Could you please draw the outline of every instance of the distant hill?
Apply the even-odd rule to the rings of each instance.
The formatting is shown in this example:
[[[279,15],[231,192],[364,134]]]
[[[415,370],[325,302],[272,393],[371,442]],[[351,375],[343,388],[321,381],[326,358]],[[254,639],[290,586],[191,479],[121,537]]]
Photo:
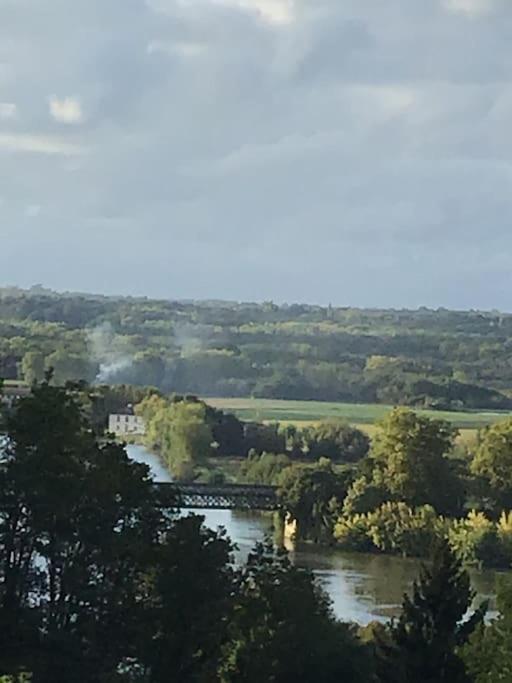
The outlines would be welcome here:
[[[298,304],[278,306],[271,302],[259,303],[168,301],[67,293],[61,294],[38,287],[26,291],[15,288],[0,289],[0,378],[34,380],[48,367],[54,367],[56,381],[81,378],[90,381],[155,385],[165,391],[224,397],[255,396],[265,398],[397,404],[455,410],[508,409],[512,406],[512,315],[496,312],[433,310],[381,310],[326,307]]]

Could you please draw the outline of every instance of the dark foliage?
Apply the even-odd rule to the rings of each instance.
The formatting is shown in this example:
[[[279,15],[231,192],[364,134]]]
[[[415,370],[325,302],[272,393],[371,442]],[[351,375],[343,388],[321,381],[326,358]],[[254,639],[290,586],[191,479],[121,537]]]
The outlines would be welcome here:
[[[418,582],[414,583],[411,597],[405,595],[402,616],[378,637],[378,648],[379,680],[383,683],[472,683],[458,650],[466,643],[473,632],[483,621],[485,606],[476,611],[470,619],[463,621],[474,596],[471,590],[469,577],[447,543],[441,543],[437,549],[431,567],[423,566]]]

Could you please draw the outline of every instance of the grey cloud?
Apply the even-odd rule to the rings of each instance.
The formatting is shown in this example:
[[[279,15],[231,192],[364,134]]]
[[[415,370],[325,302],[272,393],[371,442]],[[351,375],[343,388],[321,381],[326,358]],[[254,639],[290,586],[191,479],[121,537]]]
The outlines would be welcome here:
[[[0,100],[16,106],[16,117],[0,120],[0,267],[4,281],[28,285],[36,281],[63,289],[100,290],[163,296],[325,301],[371,305],[444,305],[512,308],[507,296],[512,248],[512,153],[509,123],[512,110],[511,61],[512,6],[496,0],[491,11],[477,15],[448,11],[444,0],[345,0],[295,0],[289,21],[277,23],[232,2],[168,0],[74,0],[72,12],[66,0],[0,0]],[[84,114],[78,125],[65,125],[49,115],[50,97],[79,99]]]

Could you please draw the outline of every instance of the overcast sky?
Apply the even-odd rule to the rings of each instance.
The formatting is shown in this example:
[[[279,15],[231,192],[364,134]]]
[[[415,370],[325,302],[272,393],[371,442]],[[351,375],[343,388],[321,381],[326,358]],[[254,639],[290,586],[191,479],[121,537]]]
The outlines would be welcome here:
[[[167,297],[320,302],[346,305],[512,309],[512,0],[0,0],[0,283],[27,286],[37,283],[59,289]]]

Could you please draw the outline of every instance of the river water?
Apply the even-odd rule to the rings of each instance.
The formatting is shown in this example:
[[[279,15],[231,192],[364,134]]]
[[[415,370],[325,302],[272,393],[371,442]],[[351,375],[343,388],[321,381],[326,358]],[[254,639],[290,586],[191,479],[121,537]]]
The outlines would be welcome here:
[[[313,570],[323,584],[332,599],[334,611],[339,619],[353,621],[363,625],[375,620],[383,621],[399,613],[403,595],[410,587],[419,570],[419,561],[388,556],[347,553],[339,550],[308,544],[300,544],[290,553],[294,564]],[[237,546],[239,557],[244,558],[257,541],[271,533],[271,519],[263,514],[221,510],[205,510],[201,515],[205,517],[205,522],[210,528],[224,527],[228,535]],[[473,587],[477,594],[476,605],[484,599],[491,599],[491,609],[494,604],[494,592],[497,573],[492,571],[473,571],[471,575]],[[150,467],[155,481],[171,481],[169,473],[156,457],[140,446],[127,446],[131,458]]]

